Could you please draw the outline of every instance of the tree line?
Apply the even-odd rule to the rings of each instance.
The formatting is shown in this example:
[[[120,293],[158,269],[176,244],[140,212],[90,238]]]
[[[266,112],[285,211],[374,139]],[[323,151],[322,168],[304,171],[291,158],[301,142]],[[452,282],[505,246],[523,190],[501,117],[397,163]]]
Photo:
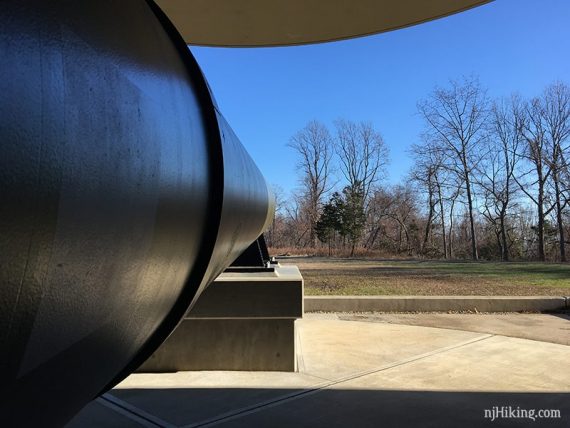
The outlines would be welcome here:
[[[446,87],[436,87],[428,96],[417,103],[417,110],[424,123],[423,131],[409,152],[414,164],[402,183],[389,185],[386,181],[388,151],[382,135],[371,123],[336,120],[333,132],[319,121],[312,121],[290,138],[288,145],[297,155],[300,187],[291,198],[285,199],[280,188],[276,187],[277,209],[275,220],[267,234],[268,244],[274,248],[302,249],[307,252],[344,255],[369,254],[455,259],[567,261],[566,248],[570,233],[570,87],[562,82],[553,82],[538,95],[528,99],[516,94],[500,99],[491,99],[476,76],[450,81]]]

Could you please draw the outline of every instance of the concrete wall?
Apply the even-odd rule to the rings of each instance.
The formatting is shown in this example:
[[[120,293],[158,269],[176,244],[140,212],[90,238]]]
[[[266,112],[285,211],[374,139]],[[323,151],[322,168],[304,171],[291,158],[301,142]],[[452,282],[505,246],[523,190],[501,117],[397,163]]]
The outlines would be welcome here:
[[[567,298],[563,297],[528,296],[418,296],[305,296],[304,303],[306,312],[315,312],[319,311],[330,312],[413,312],[417,311],[426,312],[467,311],[492,312],[518,312],[527,311],[538,312],[565,309],[567,305]]]

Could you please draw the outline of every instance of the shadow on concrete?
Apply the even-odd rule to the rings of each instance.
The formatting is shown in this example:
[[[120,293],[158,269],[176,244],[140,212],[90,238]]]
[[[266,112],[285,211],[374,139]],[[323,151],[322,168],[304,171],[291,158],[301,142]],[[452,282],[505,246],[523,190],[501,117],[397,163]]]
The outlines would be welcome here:
[[[568,321],[570,321],[570,310],[561,310],[559,311],[549,311],[545,313],[562,319]]]
[[[465,392],[461,391],[422,391],[355,389],[282,389],[260,388],[167,388],[163,389],[123,389],[111,391],[113,398],[118,398],[117,403],[126,403],[128,408],[136,417],[153,415],[155,425],[172,426],[277,427],[459,427],[517,427],[521,426],[538,427],[570,427],[570,393]],[[68,427],[90,427],[88,416],[81,413]],[[553,410],[559,412],[560,417],[539,418],[538,410]],[[485,410],[492,411],[504,411],[504,417],[497,416],[495,420],[485,417]],[[534,410],[534,418],[516,418],[515,414]],[[99,419],[97,426],[104,426]]]

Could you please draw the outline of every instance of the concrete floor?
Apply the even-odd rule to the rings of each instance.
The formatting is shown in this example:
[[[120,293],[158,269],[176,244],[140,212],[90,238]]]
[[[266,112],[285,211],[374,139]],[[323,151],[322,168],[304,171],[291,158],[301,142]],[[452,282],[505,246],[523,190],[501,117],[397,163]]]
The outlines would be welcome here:
[[[256,372],[184,372],[157,374],[133,374],[109,393],[90,404],[67,427],[196,427],[200,426],[245,427],[422,427],[494,426],[570,427],[570,411],[570,320],[567,316],[547,315],[457,315],[439,318],[433,314],[418,314],[406,317],[395,314],[310,314],[298,322],[298,373]],[[514,418],[516,412],[543,409],[560,411],[561,417],[535,420]],[[514,417],[491,420],[485,417],[485,410],[494,408]],[[519,335],[537,340],[508,337]]]
[[[445,313],[371,313],[349,314],[344,313],[332,314],[309,314],[305,316],[320,318],[400,324],[442,328],[494,334],[499,335],[570,345],[570,312],[561,312],[548,315],[533,313],[487,313],[483,314]]]

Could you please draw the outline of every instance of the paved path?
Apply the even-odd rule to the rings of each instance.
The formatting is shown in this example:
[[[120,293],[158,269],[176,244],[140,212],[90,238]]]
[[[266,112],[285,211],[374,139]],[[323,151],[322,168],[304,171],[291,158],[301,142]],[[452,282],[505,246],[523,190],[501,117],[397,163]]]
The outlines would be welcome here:
[[[401,319],[383,319],[370,315],[368,319],[346,320],[354,315],[312,314],[298,322],[298,373],[240,372],[184,372],[161,374],[133,374],[110,392],[92,403],[70,423],[68,427],[138,427],[142,426],[189,427],[414,427],[503,426],[570,427],[570,346],[524,339],[489,333],[401,324]],[[495,409],[504,413],[548,409],[561,412],[561,419],[498,419],[493,422],[485,417],[485,410]],[[556,325],[563,331],[570,325],[568,318],[558,317],[541,321],[551,326]],[[442,323],[456,328],[451,318]]]
[[[503,313],[497,314],[493,313],[477,314],[451,313],[409,313],[393,314],[389,313],[349,314],[342,313],[334,314],[306,314],[305,319],[334,319],[411,325],[442,328],[494,334],[555,343],[570,345],[570,312],[553,314]]]

